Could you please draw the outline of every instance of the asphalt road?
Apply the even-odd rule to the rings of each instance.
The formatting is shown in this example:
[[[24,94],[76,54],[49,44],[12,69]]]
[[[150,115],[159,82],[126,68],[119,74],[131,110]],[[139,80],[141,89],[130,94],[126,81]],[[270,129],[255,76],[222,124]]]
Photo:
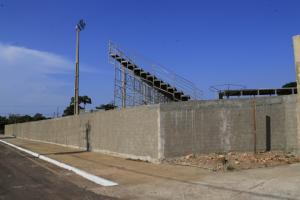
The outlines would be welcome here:
[[[44,162],[38,159],[5,145],[5,144],[0,143],[0,200],[19,200],[17,199],[28,200],[42,199],[45,200],[74,200],[78,199],[83,200],[107,200],[112,198],[99,195],[80,187],[69,181],[69,177],[67,176],[70,172],[53,166],[49,167],[50,164]]]

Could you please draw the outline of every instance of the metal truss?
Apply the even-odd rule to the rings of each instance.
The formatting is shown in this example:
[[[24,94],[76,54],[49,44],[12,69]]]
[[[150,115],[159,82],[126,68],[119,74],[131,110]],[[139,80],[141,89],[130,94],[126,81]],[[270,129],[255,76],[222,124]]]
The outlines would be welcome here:
[[[196,88],[193,83],[157,65],[151,64],[141,64],[141,62],[132,59],[112,43],[110,41],[109,46],[109,59],[111,64],[113,64],[115,70],[114,91],[114,104],[119,107],[123,108],[141,105],[164,103],[174,101],[186,101],[192,99],[199,99],[201,91]]]

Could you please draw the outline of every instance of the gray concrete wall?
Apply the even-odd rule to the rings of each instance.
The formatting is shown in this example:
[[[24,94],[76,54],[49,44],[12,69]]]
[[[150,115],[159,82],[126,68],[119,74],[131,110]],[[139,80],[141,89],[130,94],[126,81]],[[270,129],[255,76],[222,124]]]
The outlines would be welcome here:
[[[234,100],[197,101],[163,104],[160,107],[160,134],[163,135],[162,148],[164,157],[171,157],[185,155],[191,153],[201,153],[231,151],[252,151],[254,148],[254,105],[252,101],[248,99],[238,99]],[[272,150],[277,150],[294,151],[297,147],[297,141],[296,100],[296,95],[290,95],[288,96],[260,98],[256,98],[256,149],[261,150],[266,150],[266,116],[270,116],[271,126],[271,146]]]
[[[128,157],[127,155],[136,156],[139,158],[149,160],[158,158],[158,140],[157,142],[158,125],[159,105],[155,105],[153,106],[143,106],[134,108],[96,113],[91,114],[90,121],[92,125],[91,130],[92,149],[104,152],[117,153],[117,155]]]
[[[158,158],[158,140],[157,142],[159,106],[155,105],[153,106],[143,106],[136,108],[82,114],[78,116],[72,116],[48,120],[10,125],[5,126],[5,135],[14,135],[21,138],[53,143],[86,149],[87,145],[87,138],[89,138],[91,151],[98,151],[125,157],[154,161]]]
[[[194,101],[173,103],[149,106],[142,106],[128,109],[82,114],[78,116],[73,116],[49,120],[11,125],[5,127],[5,134],[14,135],[18,137],[76,147],[86,149],[88,140],[92,151],[97,151],[125,157],[154,161],[169,157],[181,156],[192,153],[201,153],[231,151],[252,151],[254,147],[254,105],[256,112],[255,118],[256,128],[256,150],[266,150],[266,117],[270,117],[271,135],[271,150],[277,150],[294,151],[298,149],[296,106],[296,95],[275,97],[256,98],[255,106],[252,100],[247,99],[204,101]]]
[[[85,148],[85,132],[83,128],[84,123],[80,117],[65,117],[61,118],[32,122],[22,123],[5,126],[5,135],[13,135],[19,138],[29,139],[33,140],[37,140],[47,142],[61,144],[68,146],[72,146],[81,148]]]

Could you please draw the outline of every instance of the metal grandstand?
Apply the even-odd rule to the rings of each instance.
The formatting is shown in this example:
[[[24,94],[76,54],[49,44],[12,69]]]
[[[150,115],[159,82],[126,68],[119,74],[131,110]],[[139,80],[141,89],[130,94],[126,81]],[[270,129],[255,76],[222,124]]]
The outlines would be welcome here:
[[[199,99],[202,93],[195,85],[195,84],[183,78],[158,64],[154,64],[145,59],[140,59],[135,56],[130,56],[111,42],[109,42],[109,53],[110,63],[114,65],[115,70],[114,91],[114,104],[119,107],[123,108],[141,105],[162,103],[174,101],[187,101],[193,99]]]

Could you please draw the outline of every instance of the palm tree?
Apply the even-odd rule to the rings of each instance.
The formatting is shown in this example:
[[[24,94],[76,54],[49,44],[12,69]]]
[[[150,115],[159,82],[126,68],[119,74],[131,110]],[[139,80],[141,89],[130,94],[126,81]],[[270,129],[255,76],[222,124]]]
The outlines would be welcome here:
[[[84,110],[86,105],[87,104],[91,104],[92,102],[91,98],[87,96],[79,96],[79,104],[82,103],[84,104]]]
[[[74,113],[74,97],[72,97],[69,105],[64,111],[63,116],[73,115]],[[84,103],[82,104],[84,104],[84,108],[85,110],[85,105],[87,104],[91,104],[92,102],[91,98],[87,96],[79,96],[79,104]],[[83,108],[79,105],[79,109],[81,109]]]

